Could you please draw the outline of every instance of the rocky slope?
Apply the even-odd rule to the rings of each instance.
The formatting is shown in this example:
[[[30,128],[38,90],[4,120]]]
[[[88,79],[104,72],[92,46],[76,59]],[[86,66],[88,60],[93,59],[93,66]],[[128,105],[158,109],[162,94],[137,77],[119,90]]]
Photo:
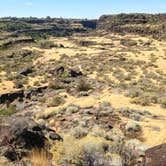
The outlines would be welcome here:
[[[150,35],[156,38],[163,39],[165,39],[166,37],[166,33],[165,35],[166,29],[166,14],[158,14],[154,15],[150,14],[120,14],[118,15],[105,15],[101,16],[98,22],[97,27],[98,30],[105,30],[110,32],[125,33],[130,33],[146,35]]]
[[[165,158],[160,159],[165,154],[166,130],[166,95],[165,83],[166,73],[165,61],[166,57],[166,42],[164,38],[161,41],[148,34],[151,31],[145,33],[141,32],[134,32],[131,25],[131,33],[128,31],[122,31],[121,27],[127,22],[136,25],[146,25],[151,16],[153,22],[159,16],[148,15],[144,18],[143,15],[118,15],[116,19],[112,16],[101,17],[95,30],[96,20],[75,20],[57,19],[45,18],[47,19],[25,18],[19,19],[9,18],[1,19],[0,27],[2,35],[0,41],[0,158],[0,165],[5,166],[30,166],[34,165],[45,166],[126,166],[144,165],[151,166],[159,161],[160,165],[165,164]],[[164,22],[161,17],[160,22]],[[118,34],[117,27],[120,28]],[[111,30],[106,29],[110,26]],[[152,24],[149,20],[148,24]],[[79,27],[80,30],[75,30]],[[53,29],[56,27],[60,29]]]

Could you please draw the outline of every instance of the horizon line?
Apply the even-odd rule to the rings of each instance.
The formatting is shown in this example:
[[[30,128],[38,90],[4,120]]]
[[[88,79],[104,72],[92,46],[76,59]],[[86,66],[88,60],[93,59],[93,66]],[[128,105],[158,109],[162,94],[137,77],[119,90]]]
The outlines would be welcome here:
[[[38,16],[40,17],[36,16],[10,16],[12,15],[6,16],[0,16],[0,18],[10,18],[8,17],[15,18],[34,18],[43,19],[49,17],[52,19],[56,19],[54,18],[59,19],[92,19],[96,20],[100,18],[100,17],[104,15],[106,16],[113,15],[128,14],[144,14],[155,15],[162,14],[166,14],[166,12],[155,12],[157,13],[153,12],[128,12],[130,13],[126,12],[123,12],[119,13],[114,13],[110,14],[112,13],[108,14],[110,13],[100,15],[99,17],[92,18],[88,17],[90,18],[86,17],[71,17],[55,16],[48,16],[50,15],[46,16]]]

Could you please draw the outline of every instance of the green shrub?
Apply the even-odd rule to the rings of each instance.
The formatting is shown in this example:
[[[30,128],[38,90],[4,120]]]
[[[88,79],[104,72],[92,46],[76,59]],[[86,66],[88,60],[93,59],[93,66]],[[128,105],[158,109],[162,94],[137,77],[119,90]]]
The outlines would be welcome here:
[[[70,134],[76,138],[81,138],[85,136],[87,136],[88,132],[87,128],[80,126],[76,126],[78,127],[73,128],[70,133],[72,133]]]
[[[73,115],[71,114],[75,113],[79,111],[79,107],[74,105],[69,105],[66,109],[66,114],[69,115]]]
[[[54,96],[53,98],[49,99],[48,98],[47,104],[48,102],[48,106],[53,107],[55,107],[61,105],[65,103],[65,101],[62,97],[58,96]]]
[[[0,110],[0,116],[10,116],[15,113],[17,112],[16,107],[12,105],[7,108],[1,109]]]

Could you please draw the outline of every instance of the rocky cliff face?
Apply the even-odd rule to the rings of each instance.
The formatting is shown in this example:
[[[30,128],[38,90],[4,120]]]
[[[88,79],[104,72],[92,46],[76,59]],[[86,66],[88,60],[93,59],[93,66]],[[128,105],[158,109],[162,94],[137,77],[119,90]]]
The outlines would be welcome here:
[[[158,14],[154,15],[150,14],[120,14],[116,15],[105,15],[101,16],[98,22],[97,29],[98,30],[105,30],[110,32],[127,33],[133,33],[147,35],[151,35],[156,38],[166,38],[166,14]]]

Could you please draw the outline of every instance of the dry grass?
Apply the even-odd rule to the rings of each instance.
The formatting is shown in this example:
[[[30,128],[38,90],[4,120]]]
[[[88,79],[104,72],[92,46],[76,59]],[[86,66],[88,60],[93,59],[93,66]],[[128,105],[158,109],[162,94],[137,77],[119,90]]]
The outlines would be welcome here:
[[[49,162],[50,158],[49,160],[49,155],[47,151],[43,149],[40,150],[36,148],[34,149],[30,152],[30,153],[28,157],[28,161],[29,159],[32,165],[33,166],[49,166],[50,163]]]

